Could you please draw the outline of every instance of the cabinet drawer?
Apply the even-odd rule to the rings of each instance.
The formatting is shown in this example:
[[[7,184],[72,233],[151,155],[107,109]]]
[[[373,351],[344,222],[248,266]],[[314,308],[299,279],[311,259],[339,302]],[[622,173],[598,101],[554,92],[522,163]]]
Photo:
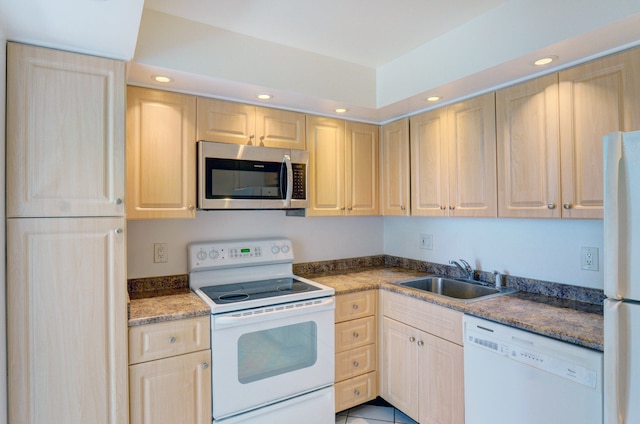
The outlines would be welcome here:
[[[385,291],[383,293],[383,315],[457,344],[462,346],[462,313],[448,308],[410,297],[406,295]]]
[[[377,290],[370,290],[359,292],[336,296],[335,322],[337,323],[364,317],[374,315],[376,310],[376,300]]]
[[[371,317],[363,318],[336,324],[335,329],[335,349],[336,353],[342,352],[354,348],[367,345],[375,342],[376,336],[376,326],[375,317]]]
[[[376,370],[376,343],[361,347],[336,354],[335,361],[335,381],[337,382],[360,375]]]
[[[129,363],[133,364],[211,348],[210,347],[210,316],[187,319],[130,327],[129,332]]]
[[[377,382],[377,373],[374,371],[364,375],[340,382],[335,384],[336,408],[336,412],[338,412],[363,403],[373,399],[378,395]]]

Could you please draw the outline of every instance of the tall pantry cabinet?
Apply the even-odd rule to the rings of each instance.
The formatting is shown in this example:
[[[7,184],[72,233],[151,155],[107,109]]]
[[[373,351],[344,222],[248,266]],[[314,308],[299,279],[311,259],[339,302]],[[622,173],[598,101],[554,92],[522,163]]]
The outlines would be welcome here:
[[[124,166],[124,129],[125,97],[124,64],[118,61],[11,43],[7,47],[7,265],[9,423],[121,424],[128,422],[126,273],[125,269]]]

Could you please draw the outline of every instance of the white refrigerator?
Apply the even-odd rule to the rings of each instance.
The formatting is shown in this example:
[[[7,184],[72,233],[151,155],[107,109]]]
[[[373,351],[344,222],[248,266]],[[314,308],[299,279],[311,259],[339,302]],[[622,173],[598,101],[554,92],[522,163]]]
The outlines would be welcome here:
[[[633,424],[640,423],[640,131],[624,133],[618,132],[604,137],[604,146],[604,290],[607,297],[604,306],[604,390],[605,424]]]

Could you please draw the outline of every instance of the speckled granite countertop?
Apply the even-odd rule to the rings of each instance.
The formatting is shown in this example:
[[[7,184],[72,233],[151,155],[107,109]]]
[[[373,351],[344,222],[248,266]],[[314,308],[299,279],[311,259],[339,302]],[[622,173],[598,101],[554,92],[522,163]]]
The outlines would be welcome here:
[[[301,275],[335,289],[336,295],[376,288],[400,293],[476,316],[593,349],[603,351],[603,323],[602,308],[597,305],[537,294],[522,292],[466,303],[396,285],[392,283],[426,275],[428,273],[401,268],[387,267],[373,267],[365,269],[351,271],[312,273]]]
[[[192,292],[175,292],[175,294],[167,294],[160,296],[155,296],[136,299],[132,297],[129,307],[129,327],[134,326],[159,322],[209,315],[210,309],[197,295]]]
[[[334,270],[322,272],[306,272],[294,269],[295,273],[334,288],[337,295],[371,289],[379,289],[397,292],[479,317],[597,350],[603,351],[603,326],[602,305],[565,299],[522,291],[517,293],[468,303],[461,302],[432,294],[398,286],[392,283],[430,274],[428,272],[401,267],[366,263],[357,265],[351,269]],[[177,278],[170,278],[170,290],[165,289],[153,292],[143,291],[131,294],[129,326],[139,325],[205,315],[210,313],[208,306],[193,293],[189,291],[185,275]]]

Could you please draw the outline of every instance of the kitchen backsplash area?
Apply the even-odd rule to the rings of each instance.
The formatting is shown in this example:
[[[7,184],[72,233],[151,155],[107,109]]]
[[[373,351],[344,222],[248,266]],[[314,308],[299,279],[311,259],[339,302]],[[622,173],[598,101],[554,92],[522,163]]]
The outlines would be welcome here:
[[[350,258],[359,258],[386,255],[439,264],[448,264],[449,260],[462,258],[470,262],[474,268],[489,272],[496,270],[508,276],[524,276],[539,281],[546,281],[602,290],[603,273],[601,259],[598,271],[584,271],[580,269],[580,247],[595,247],[602,257],[602,222],[598,220],[559,220],[464,218],[376,217],[287,217],[283,211],[199,211],[195,220],[128,220],[128,279],[187,274],[187,245],[191,242],[200,241],[280,236],[291,239],[296,251],[295,264]],[[154,243],[167,243],[167,263],[154,263]],[[420,249],[419,240],[421,233],[433,236],[431,249]]]

